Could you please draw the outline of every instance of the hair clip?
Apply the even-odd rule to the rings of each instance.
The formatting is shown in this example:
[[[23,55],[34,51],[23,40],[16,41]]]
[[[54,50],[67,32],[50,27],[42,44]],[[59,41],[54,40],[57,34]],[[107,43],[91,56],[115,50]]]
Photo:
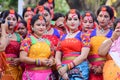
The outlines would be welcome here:
[[[70,12],[71,14],[75,14],[76,13],[75,9],[71,9]]]
[[[52,0],[48,0],[49,3],[52,3],[54,1]]]
[[[43,6],[40,6],[38,7],[39,11],[42,11],[40,12],[44,11],[44,7]]]
[[[8,11],[11,13],[9,14],[14,14],[16,12],[12,9]]]
[[[107,10],[106,7],[102,7],[101,9],[102,11],[106,11]]]
[[[39,19],[42,20],[43,20],[43,16],[39,16]]]
[[[29,7],[28,6],[27,11],[31,11],[31,7]]]
[[[86,16],[89,16],[92,15],[88,12],[87,11]]]

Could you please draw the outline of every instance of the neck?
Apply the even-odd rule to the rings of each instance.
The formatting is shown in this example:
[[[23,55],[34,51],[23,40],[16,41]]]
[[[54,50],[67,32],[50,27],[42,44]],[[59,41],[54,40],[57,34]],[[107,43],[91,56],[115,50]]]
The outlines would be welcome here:
[[[42,36],[43,35],[38,35],[35,33],[32,34],[37,38],[41,38]]]
[[[50,23],[47,27],[47,31],[49,31],[51,28]]]
[[[73,31],[71,28],[70,33],[74,33],[78,31],[78,29],[74,29]]]
[[[7,33],[10,34],[8,33],[13,33],[14,31],[15,30],[11,30],[7,29]]]

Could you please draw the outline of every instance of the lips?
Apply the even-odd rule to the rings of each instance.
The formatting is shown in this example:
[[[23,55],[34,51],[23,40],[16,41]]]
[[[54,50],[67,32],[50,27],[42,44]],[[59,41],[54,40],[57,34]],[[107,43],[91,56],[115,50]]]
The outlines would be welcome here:
[[[75,26],[75,24],[71,24],[71,26]]]

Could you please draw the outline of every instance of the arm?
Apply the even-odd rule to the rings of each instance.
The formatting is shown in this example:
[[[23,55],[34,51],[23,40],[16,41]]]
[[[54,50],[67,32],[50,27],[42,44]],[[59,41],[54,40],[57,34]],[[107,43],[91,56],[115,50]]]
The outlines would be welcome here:
[[[75,64],[76,65],[80,64],[81,63],[86,59],[87,59],[88,54],[90,50],[90,48],[88,47],[83,47],[81,53],[82,54],[73,60],[73,61]]]
[[[20,54],[20,61],[28,64],[35,64],[35,60],[28,57],[27,58],[28,54],[28,53],[24,51],[21,51]]]
[[[61,61],[61,57],[62,53],[60,51],[56,51],[55,60],[56,60],[56,64],[62,64]]]
[[[113,43],[111,39],[106,39],[108,40],[105,40],[99,48],[98,50],[98,54],[101,56],[106,56],[112,44]]]
[[[9,41],[6,34],[6,26],[8,25],[4,24],[1,24],[2,33],[1,33],[0,46],[0,51],[4,51],[9,42]]]
[[[119,29],[115,29],[115,31],[113,33],[111,38],[104,41],[100,47],[99,46],[98,54],[102,56],[106,56],[112,44],[115,40],[117,40],[120,35],[120,30]]]

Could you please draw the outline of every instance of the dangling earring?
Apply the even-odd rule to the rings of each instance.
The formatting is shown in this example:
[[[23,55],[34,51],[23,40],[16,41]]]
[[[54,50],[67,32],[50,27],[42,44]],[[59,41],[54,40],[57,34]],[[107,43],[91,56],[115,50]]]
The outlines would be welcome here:
[[[33,31],[36,29],[32,28],[32,32]]]

